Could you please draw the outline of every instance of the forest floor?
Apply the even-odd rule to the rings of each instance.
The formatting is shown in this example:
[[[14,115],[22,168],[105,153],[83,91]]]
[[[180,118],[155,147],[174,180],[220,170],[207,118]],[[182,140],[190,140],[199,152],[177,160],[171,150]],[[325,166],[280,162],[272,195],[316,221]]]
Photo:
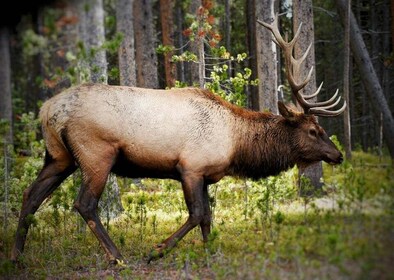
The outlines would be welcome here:
[[[194,229],[180,241],[176,247],[161,259],[147,263],[147,255],[152,247],[173,233],[186,220],[187,214],[179,184],[163,180],[143,180],[143,188],[132,185],[122,191],[123,214],[106,222],[110,235],[128,262],[124,265],[109,269],[104,253],[93,234],[82,226],[80,217],[68,207],[56,207],[48,200],[37,213],[35,222],[29,233],[22,261],[23,268],[13,266],[8,259],[13,240],[17,216],[13,217],[7,228],[0,231],[0,279],[227,279],[380,279],[394,279],[394,172],[388,160],[382,161],[369,154],[361,153],[356,155],[354,160],[339,167],[324,165],[325,195],[300,198],[294,185],[296,170],[257,182],[246,181],[229,178],[218,184],[211,186],[210,193],[213,203],[213,229],[208,244],[202,243],[199,228]]]

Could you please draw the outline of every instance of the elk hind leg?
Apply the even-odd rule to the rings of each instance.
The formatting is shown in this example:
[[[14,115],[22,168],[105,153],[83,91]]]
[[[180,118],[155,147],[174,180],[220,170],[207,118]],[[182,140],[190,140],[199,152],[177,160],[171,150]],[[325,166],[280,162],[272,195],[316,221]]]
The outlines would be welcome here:
[[[211,231],[211,222],[212,218],[210,206],[208,189],[208,185],[204,183],[203,192],[203,208],[204,212],[203,217],[200,224],[203,240],[204,242],[208,242],[208,238]]]
[[[114,265],[123,262],[123,258],[116,246],[109,236],[102,223],[101,222],[97,212],[98,203],[105,186],[112,164],[111,162],[100,161],[102,162],[93,165],[97,167],[98,172],[82,165],[81,166],[83,177],[83,183],[74,206],[78,211],[94,234],[99,241],[101,246],[106,253],[111,265]],[[109,157],[102,157],[108,159]]]
[[[46,151],[44,166],[43,167],[35,181],[23,192],[23,199],[16,235],[15,242],[11,254],[11,260],[16,262],[23,251],[28,231],[30,225],[29,216],[34,214],[45,199],[71,174],[75,171],[76,167],[70,155],[66,153],[62,155],[62,157],[55,159]]]

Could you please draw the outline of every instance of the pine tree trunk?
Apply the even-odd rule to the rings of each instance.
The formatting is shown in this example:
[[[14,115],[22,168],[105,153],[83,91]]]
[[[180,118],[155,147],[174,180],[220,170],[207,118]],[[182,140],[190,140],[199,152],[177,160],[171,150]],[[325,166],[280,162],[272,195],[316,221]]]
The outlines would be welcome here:
[[[10,50],[10,38],[9,29],[6,27],[1,27],[0,30],[0,88],[0,119],[7,121],[7,125],[4,137],[2,140],[4,140],[4,146],[13,145],[13,118],[12,107],[11,84],[11,73]]]
[[[204,88],[205,86],[205,57],[204,44],[204,40],[202,37],[198,37],[200,38],[196,39],[197,43],[198,53],[197,51],[199,61],[198,64],[198,70],[199,86],[200,88]]]
[[[348,105],[350,104],[349,95],[349,82],[350,54],[349,19],[349,13],[351,9],[351,0],[348,0],[348,4],[346,13],[345,17],[345,21],[344,52],[344,73],[343,96]],[[344,113],[343,117],[344,125],[344,142],[346,157],[349,161],[351,158],[351,134],[350,111],[350,106],[347,106]]]
[[[394,49],[394,0],[391,0],[391,35],[392,45]]]
[[[159,84],[158,79],[158,73],[157,69],[158,63],[155,42],[155,36],[153,26],[152,5],[150,0],[139,0],[134,2],[134,9],[133,13],[134,17],[135,46],[136,50],[137,82],[137,86],[148,88],[158,88]]]
[[[3,227],[4,231],[7,231],[8,225],[8,219],[9,187],[11,167],[11,158],[13,146],[13,116],[12,105],[11,84],[10,39],[10,35],[8,27],[0,27],[0,104],[0,121],[6,121],[6,127],[1,127],[4,131],[4,135],[0,135],[0,151],[3,155],[4,161],[4,177],[0,179],[3,181],[3,210]]]
[[[225,18],[223,22],[224,24],[224,28],[223,26],[225,41],[225,49],[231,53],[231,17],[230,0],[225,0],[224,3],[225,14]],[[227,72],[229,77],[233,76],[232,75],[232,64],[230,60],[227,64],[228,66]]]
[[[180,4],[179,6],[178,0],[176,6],[176,31],[177,35],[176,39],[177,43],[177,47],[180,48],[180,53],[182,53],[185,51],[183,33],[182,35],[183,28],[182,30],[183,16],[184,18],[183,11],[183,10]],[[183,83],[186,81],[185,74],[185,62],[182,61],[177,64],[176,70],[177,68],[177,80],[178,80]]]
[[[118,60],[120,76],[120,85],[131,86],[137,86],[136,77],[135,50],[134,43],[134,36],[133,11],[133,4],[134,0],[117,0],[116,5],[117,32],[123,34],[123,40],[118,51]]]
[[[246,8],[245,8],[247,15],[246,14],[247,29],[250,31],[246,33],[247,38],[248,52],[249,53],[248,64],[249,68],[252,70],[252,74],[251,78],[254,80],[257,79],[257,61],[256,56],[257,58],[256,49],[256,26],[257,28],[256,21],[255,0],[246,0]],[[254,110],[259,111],[259,94],[258,87],[254,86],[249,86],[247,90],[248,94],[248,107]],[[258,27],[261,28],[261,26]]]
[[[173,15],[174,7],[174,0],[160,0],[160,12],[162,31],[162,42],[164,46],[174,46],[174,19]],[[166,85],[168,87],[173,87],[175,84],[175,75],[176,71],[175,64],[171,62],[171,57],[172,59],[173,52],[167,52],[164,56],[164,65]]]
[[[313,20],[314,18],[312,0],[293,0],[293,24],[294,34],[302,22],[301,33],[298,42],[295,47],[295,57],[298,58],[304,54],[310,44],[312,43],[310,51],[305,61],[301,71],[301,76],[306,77],[312,66],[316,70],[315,63],[314,38],[314,27]],[[299,171],[299,177],[304,176],[309,179],[315,190],[321,189],[323,185],[321,181],[323,174],[322,167],[322,163],[319,162],[305,169]],[[314,71],[309,82],[303,90],[303,94],[308,95],[313,94],[316,90],[316,76]],[[309,194],[311,190],[304,190],[302,185],[299,193],[304,194]],[[314,98],[310,101],[315,102],[317,98]]]
[[[268,29],[261,26],[258,26],[256,30],[256,55],[258,76],[259,82],[259,111],[269,111],[275,114],[278,114],[278,109],[277,104],[278,100],[277,89],[278,86],[277,81],[277,50],[276,45],[272,40],[272,34]],[[256,17],[263,22],[271,23],[275,17],[274,4],[275,0],[271,0],[269,1],[256,1],[255,3]]]
[[[77,17],[76,36],[77,37],[75,41],[78,42],[78,41],[83,43],[83,48],[86,52],[87,45],[86,38],[86,29],[85,0],[70,0],[69,3],[74,11],[73,14]],[[89,64],[87,58],[83,59],[79,59],[77,66],[79,70],[77,74],[75,83],[78,84],[89,81]],[[76,53],[79,50],[75,50]]]
[[[90,61],[90,80],[93,82],[103,83],[107,84],[107,67],[106,52],[101,48],[105,40],[104,17],[103,0],[86,0],[85,12],[86,20],[85,33],[86,45]]]
[[[206,66],[204,64],[203,57],[201,57],[201,54],[204,55],[204,47],[203,42],[199,36],[196,36],[195,40],[191,42],[190,43],[190,51],[195,54],[197,55],[198,61],[199,62],[191,62],[190,67],[190,81],[192,85],[197,85],[202,88],[203,88],[204,84],[204,80],[203,82],[204,77],[201,77],[202,72],[201,71],[202,67]],[[190,14],[197,16],[197,13],[198,9],[201,5],[201,0],[192,0],[190,4],[189,11]]]

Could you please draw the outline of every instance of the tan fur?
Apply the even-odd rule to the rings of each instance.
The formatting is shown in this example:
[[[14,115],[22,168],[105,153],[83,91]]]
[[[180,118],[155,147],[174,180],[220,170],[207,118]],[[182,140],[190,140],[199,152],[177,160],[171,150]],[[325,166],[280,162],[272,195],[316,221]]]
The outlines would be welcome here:
[[[45,140],[48,144],[48,151],[51,155],[56,156],[62,142],[62,133],[66,132],[74,153],[78,153],[78,159],[87,164],[100,160],[95,144],[103,141],[115,149],[121,149],[129,159],[138,164],[147,168],[172,169],[177,162],[197,172],[210,173],[215,173],[217,168],[229,163],[229,156],[232,152],[233,144],[231,114],[246,114],[238,108],[217,98],[208,92],[196,89],[150,90],[148,89],[86,84],[70,89],[56,96],[44,103],[40,115],[43,126]],[[229,109],[216,110],[210,107],[224,107]]]

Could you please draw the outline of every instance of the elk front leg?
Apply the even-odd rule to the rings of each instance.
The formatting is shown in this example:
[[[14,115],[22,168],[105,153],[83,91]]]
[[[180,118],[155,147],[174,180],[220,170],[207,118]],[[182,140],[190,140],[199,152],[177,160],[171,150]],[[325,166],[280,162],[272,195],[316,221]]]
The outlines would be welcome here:
[[[204,216],[204,194],[203,196],[204,181],[203,177],[192,173],[187,173],[182,175],[182,186],[185,199],[187,207],[189,212],[189,216],[185,224],[169,237],[160,244],[155,247],[151,252],[148,259],[148,263],[153,260],[163,257],[165,253],[172,249],[189,231],[198,225],[202,223]]]

